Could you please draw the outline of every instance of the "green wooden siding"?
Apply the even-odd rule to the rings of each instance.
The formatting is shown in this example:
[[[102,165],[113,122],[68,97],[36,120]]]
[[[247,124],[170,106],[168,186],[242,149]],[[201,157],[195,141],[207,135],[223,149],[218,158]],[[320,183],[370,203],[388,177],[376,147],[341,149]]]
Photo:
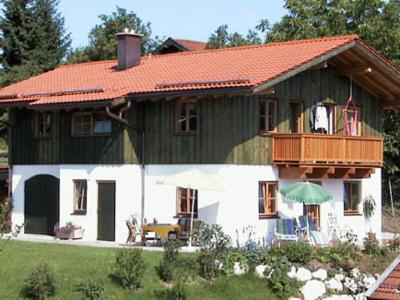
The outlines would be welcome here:
[[[14,126],[12,138],[11,163],[18,164],[138,164],[141,159],[142,137],[140,129],[145,128],[145,164],[241,164],[258,165],[271,164],[271,137],[260,136],[258,131],[259,113],[259,98],[277,99],[278,105],[279,132],[289,132],[289,102],[300,101],[304,106],[304,132],[310,132],[309,119],[309,109],[316,101],[326,101],[337,104],[338,120],[342,119],[341,112],[349,96],[349,80],[344,77],[338,77],[332,67],[327,69],[306,71],[275,86],[275,93],[264,96],[253,95],[247,96],[200,98],[197,103],[198,129],[196,135],[175,135],[174,128],[175,101],[168,101],[164,99],[136,104],[124,115],[137,129],[124,127],[114,120],[112,136],[71,137],[71,112],[61,111],[53,112],[53,133],[51,139],[34,139],[33,125],[34,115],[33,111],[22,109],[13,109],[9,115]],[[368,136],[379,136],[381,131],[381,103],[355,84],[352,92],[356,104],[361,106],[362,134]],[[338,121],[340,131],[342,123]]]
[[[52,114],[52,133],[50,138],[44,139],[37,139],[34,135],[34,111],[23,109],[16,109],[10,111],[10,119],[13,125],[12,136],[11,164],[121,164],[124,162],[123,155],[123,134],[122,125],[117,122],[113,122],[112,126],[113,130],[111,135],[104,136],[74,137],[71,136],[71,113],[63,111],[54,111]]]

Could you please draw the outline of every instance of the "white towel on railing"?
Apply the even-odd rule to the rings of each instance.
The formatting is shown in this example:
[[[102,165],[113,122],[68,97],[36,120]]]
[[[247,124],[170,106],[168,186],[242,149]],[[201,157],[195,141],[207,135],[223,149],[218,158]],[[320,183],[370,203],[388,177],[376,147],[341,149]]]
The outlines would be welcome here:
[[[328,117],[326,107],[322,106],[318,106],[316,110],[315,119],[315,128],[316,130],[323,129],[327,132],[328,130]]]

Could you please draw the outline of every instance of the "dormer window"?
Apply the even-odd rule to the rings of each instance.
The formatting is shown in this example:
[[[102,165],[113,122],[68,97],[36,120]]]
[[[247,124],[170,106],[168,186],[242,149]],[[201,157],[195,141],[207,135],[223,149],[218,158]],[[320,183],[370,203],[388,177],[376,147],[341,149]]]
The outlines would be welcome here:
[[[81,112],[73,114],[72,119],[72,136],[82,136],[103,135],[107,135],[112,133],[112,124],[111,119],[104,113]]]
[[[38,138],[46,138],[50,137],[51,133],[51,112],[36,112],[35,121],[35,136]]]
[[[191,134],[196,133],[197,129],[197,104],[195,99],[185,99],[177,101],[176,107],[175,130],[177,134]]]

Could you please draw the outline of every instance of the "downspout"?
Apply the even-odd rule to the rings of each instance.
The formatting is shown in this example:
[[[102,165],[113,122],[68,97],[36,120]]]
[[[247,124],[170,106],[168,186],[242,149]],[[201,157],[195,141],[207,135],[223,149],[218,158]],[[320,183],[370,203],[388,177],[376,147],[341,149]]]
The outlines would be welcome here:
[[[126,105],[120,109],[118,114],[111,112],[110,108],[106,106],[106,111],[108,116],[117,121],[130,128],[139,132],[141,136],[141,158],[140,156],[141,164],[141,214],[140,219],[142,224],[144,222],[145,210],[145,132],[144,128],[145,116],[145,111],[143,110],[142,114],[142,118],[143,125],[141,129],[129,123],[129,121],[123,118],[123,113],[131,107],[131,101],[128,100]]]

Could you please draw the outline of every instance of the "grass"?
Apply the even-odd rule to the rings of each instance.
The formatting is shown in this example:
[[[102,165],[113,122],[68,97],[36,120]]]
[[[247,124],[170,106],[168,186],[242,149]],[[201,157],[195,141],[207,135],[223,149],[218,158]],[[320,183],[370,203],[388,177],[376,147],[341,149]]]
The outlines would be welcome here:
[[[105,285],[105,291],[103,299],[155,299],[154,291],[164,289],[156,273],[155,267],[161,261],[162,252],[144,252],[144,257],[147,265],[147,269],[144,276],[144,288],[135,294],[127,290],[122,289],[111,277],[113,270],[117,249],[110,249],[76,246],[49,244],[44,244],[16,241],[0,241],[0,299],[23,299],[21,292],[26,276],[41,262],[48,262],[54,269],[57,276],[58,291],[55,299],[81,299],[81,294],[75,290],[75,285],[89,279],[102,280]],[[240,277],[222,278],[211,284],[200,279],[188,287],[188,299],[210,300],[215,299],[277,299],[267,290],[266,281],[249,274]]]

